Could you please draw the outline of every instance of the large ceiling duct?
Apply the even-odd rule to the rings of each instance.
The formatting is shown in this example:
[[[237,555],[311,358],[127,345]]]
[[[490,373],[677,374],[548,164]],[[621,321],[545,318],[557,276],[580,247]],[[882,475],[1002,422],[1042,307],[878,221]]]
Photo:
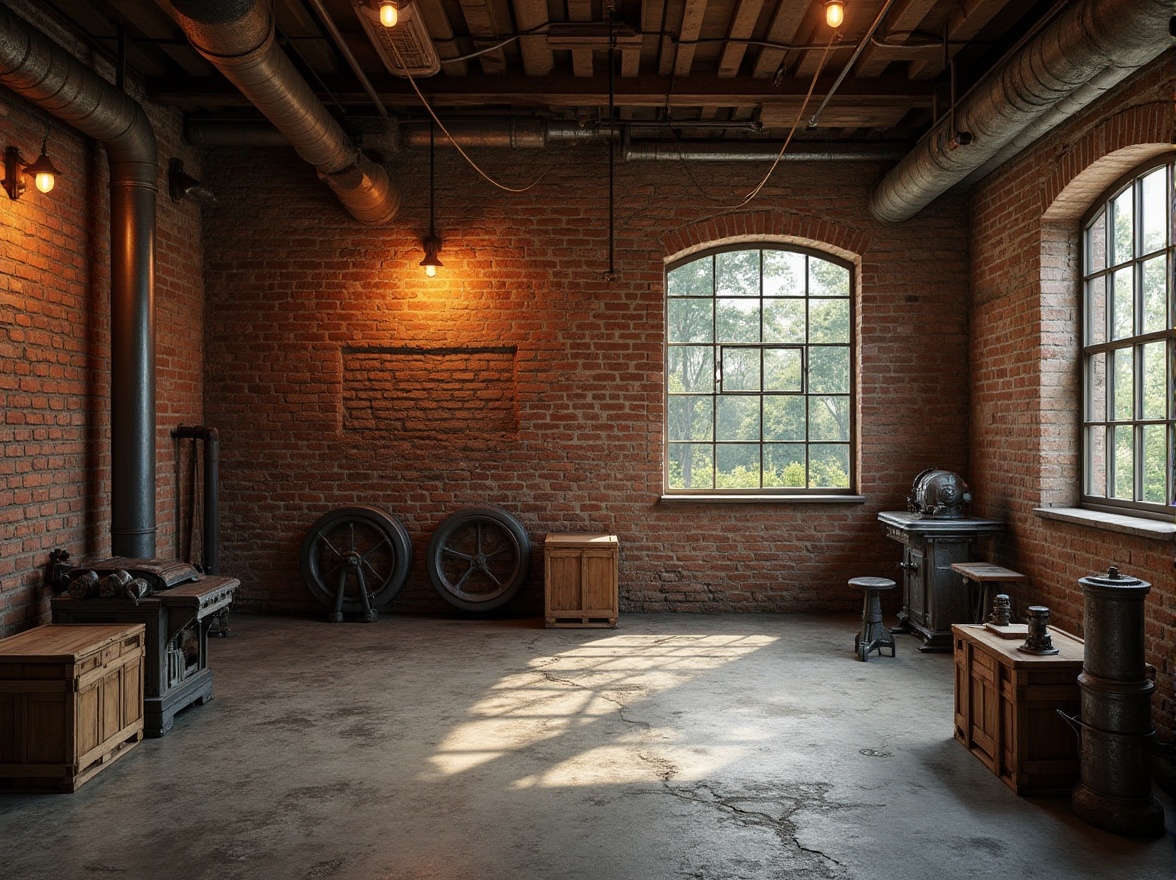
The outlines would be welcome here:
[[[399,206],[399,195],[384,168],[361,154],[275,42],[275,25],[268,2],[260,0],[156,0],[180,24],[192,46],[221,71],[288,140],[301,157],[317,169],[321,178],[332,188],[348,212],[363,223],[375,225],[391,222]]]
[[[110,165],[111,303],[111,553],[116,556],[144,558],[155,556],[155,439],[154,258],[157,182],[157,156],[155,135],[141,106],[0,4],[0,83],[104,146]]]
[[[997,157],[1007,158],[1006,148],[1022,148],[1046,130],[1042,125],[1061,119],[1052,111],[1064,103],[1066,114],[1072,114],[1173,45],[1168,25],[1173,13],[1172,0],[1078,0],[980,82],[958,104],[955,109],[931,129],[911,152],[874,187],[868,207],[876,219],[894,222],[909,219],[944,192]]]

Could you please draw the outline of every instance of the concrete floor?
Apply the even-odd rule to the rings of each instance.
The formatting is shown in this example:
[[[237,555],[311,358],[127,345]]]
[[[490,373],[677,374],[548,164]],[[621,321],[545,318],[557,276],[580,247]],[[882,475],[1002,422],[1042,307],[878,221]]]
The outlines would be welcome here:
[[[482,621],[388,617],[370,625],[234,615],[232,637],[211,643],[215,699],[181,713],[169,735],[141,743],[73,795],[0,795],[0,876],[3,880],[309,878],[390,880],[765,880],[769,878],[1143,880],[1174,878],[1172,802],[1163,796],[1170,833],[1158,840],[1121,839],[1074,818],[1067,799],[1019,798],[952,738],[952,657],[920,654],[914,637],[898,636],[898,656],[856,661],[852,648],[858,621],[841,615],[627,615],[613,630],[544,630],[537,621]]]

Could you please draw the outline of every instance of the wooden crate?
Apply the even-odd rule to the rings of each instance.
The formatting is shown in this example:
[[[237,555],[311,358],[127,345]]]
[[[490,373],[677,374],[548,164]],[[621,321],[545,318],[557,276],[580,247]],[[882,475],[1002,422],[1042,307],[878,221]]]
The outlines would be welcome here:
[[[545,542],[545,621],[547,627],[615,627],[618,615],[619,544],[616,535],[581,533],[557,533],[547,535]]]
[[[980,625],[953,625],[955,676],[955,737],[1018,794],[1069,794],[1079,774],[1078,735],[1058,713],[1058,709],[1073,717],[1079,713],[1080,693],[1077,678],[1083,667],[1083,641],[1050,627],[1051,643],[1060,650],[1057,655],[1032,655],[1017,650],[1025,637],[1006,639]]]
[[[0,790],[74,791],[143,738],[143,674],[145,627],[141,624],[91,624],[83,625],[46,625],[0,641]]]

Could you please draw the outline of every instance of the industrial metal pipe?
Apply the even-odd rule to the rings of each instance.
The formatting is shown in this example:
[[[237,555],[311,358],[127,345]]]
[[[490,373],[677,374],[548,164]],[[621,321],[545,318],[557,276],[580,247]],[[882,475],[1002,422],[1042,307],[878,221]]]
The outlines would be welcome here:
[[[401,200],[385,169],[360,153],[275,41],[275,23],[268,4],[262,0],[156,0],[182,27],[193,47],[212,63],[283,133],[301,157],[316,168],[321,179],[331,187],[348,212],[363,223],[380,226],[393,220]]]
[[[1064,101],[1071,114],[1175,44],[1168,25],[1172,15],[1172,0],[1078,0],[976,85],[958,104],[954,111],[935,125],[894,169],[876,184],[869,198],[869,209],[877,220],[895,222],[911,218],[944,192],[980,168],[1026,131],[1042,132],[1033,126]],[[972,136],[969,145],[958,145],[955,135],[962,130]],[[1095,82],[1099,88],[1085,88]]]
[[[156,520],[154,294],[157,152],[153,130],[141,106],[0,4],[0,83],[105,146],[110,168],[111,308],[111,550],[114,555],[145,559],[155,555]]]

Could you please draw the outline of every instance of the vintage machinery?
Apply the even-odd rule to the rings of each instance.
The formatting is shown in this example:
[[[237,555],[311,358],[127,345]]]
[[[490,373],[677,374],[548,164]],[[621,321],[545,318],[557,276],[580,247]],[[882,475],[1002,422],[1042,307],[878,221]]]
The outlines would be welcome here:
[[[175,713],[194,704],[202,704],[212,697],[212,673],[207,664],[208,633],[216,614],[228,608],[240,583],[236,578],[203,574],[190,564],[179,561],[115,557],[70,565],[68,552],[58,550],[53,553],[49,580],[62,594],[51,601],[53,624],[142,623],[146,628],[144,683],[144,734],[159,738],[173,727]]]
[[[967,485],[959,475],[950,471],[928,468],[921,472],[914,480],[908,499],[908,509],[925,517],[940,519],[957,519],[963,516],[964,508],[971,502],[972,498]]]

